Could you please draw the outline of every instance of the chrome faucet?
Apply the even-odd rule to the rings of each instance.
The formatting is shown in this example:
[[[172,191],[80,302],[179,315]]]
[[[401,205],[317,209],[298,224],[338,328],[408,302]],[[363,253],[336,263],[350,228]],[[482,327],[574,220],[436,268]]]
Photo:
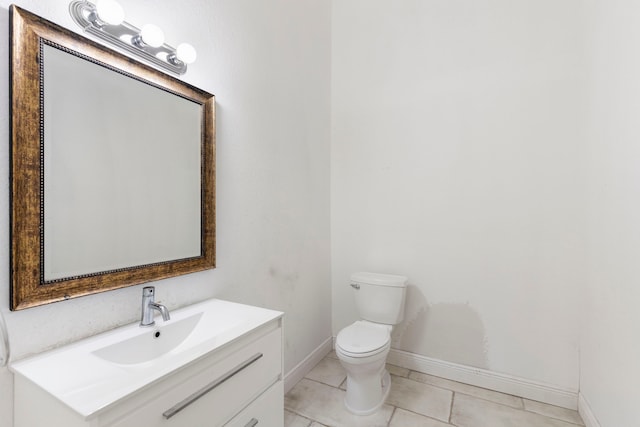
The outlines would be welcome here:
[[[170,320],[169,310],[163,305],[155,302],[155,287],[151,286],[143,288],[141,319],[140,326],[144,327],[147,326],[152,326],[155,324],[154,317],[154,310],[158,310],[161,314],[164,322]]]

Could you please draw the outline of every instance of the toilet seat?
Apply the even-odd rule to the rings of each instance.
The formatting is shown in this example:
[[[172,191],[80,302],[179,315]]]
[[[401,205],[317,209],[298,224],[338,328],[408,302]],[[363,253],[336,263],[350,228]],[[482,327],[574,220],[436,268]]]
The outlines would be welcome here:
[[[346,327],[339,332],[336,339],[336,350],[342,353],[346,356],[357,358],[362,358],[372,356],[385,351],[390,345],[390,334],[389,327],[385,325],[378,325],[363,321],[357,321],[351,325]]]

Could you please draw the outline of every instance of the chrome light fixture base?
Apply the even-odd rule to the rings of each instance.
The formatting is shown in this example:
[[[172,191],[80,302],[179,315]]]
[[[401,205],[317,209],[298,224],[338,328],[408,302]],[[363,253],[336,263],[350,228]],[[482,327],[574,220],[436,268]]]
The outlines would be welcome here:
[[[96,5],[86,0],[76,0],[69,4],[69,12],[73,19],[84,31],[97,37],[102,40],[118,47],[131,54],[139,57],[165,70],[178,75],[184,74],[187,70],[187,64],[177,58],[175,48],[166,44],[156,47],[140,42],[140,29],[125,21],[117,25],[111,25],[98,19]]]

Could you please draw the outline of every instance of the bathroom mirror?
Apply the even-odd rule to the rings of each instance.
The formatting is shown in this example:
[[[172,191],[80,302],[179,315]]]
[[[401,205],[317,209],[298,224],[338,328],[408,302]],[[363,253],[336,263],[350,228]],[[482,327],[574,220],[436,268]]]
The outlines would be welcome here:
[[[214,99],[212,95],[126,57],[15,6],[10,6],[11,44],[11,310],[17,310],[215,267],[215,156]]]

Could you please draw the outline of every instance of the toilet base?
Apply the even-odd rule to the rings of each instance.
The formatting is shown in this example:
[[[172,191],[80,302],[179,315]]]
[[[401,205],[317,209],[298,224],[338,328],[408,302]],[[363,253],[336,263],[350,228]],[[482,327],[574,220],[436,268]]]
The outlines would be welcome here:
[[[356,415],[369,415],[375,413],[385,402],[390,392],[391,380],[389,373],[385,368],[380,379],[381,384],[377,384],[357,383],[353,381],[349,382],[349,377],[347,377],[347,393],[344,400],[345,407],[352,413]],[[370,405],[374,399],[373,406],[363,408],[350,405],[351,400],[360,405],[364,404],[363,399]],[[357,400],[354,396],[358,396]]]

